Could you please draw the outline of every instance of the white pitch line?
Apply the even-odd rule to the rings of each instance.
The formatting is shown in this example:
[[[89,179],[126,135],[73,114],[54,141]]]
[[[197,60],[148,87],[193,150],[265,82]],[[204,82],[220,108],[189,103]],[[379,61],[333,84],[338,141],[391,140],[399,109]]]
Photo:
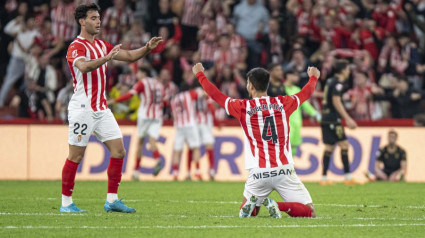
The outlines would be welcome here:
[[[218,201],[196,200],[155,200],[133,199],[124,199],[124,201],[129,202],[157,202],[164,203],[162,202],[179,203],[190,203],[194,204],[198,203],[205,204],[241,204],[241,201]],[[392,204],[381,205],[373,204],[340,204],[332,203],[328,204],[322,203],[314,204],[314,206],[319,206],[342,207],[350,207],[373,208],[384,208],[386,207],[391,208]],[[425,205],[407,205],[403,206],[397,206],[398,208],[419,209],[425,209]],[[39,200],[59,200],[60,198],[51,197],[45,198],[35,197],[37,198],[17,198],[22,200],[32,200],[30,199]],[[100,201],[103,199],[77,199],[75,200],[90,201]],[[3,200],[5,199],[0,199],[0,201]],[[16,198],[12,199],[16,200]]]
[[[322,228],[345,227],[351,227],[355,228],[368,227],[389,227],[420,226],[425,226],[425,223],[414,223],[410,224],[404,223],[399,224],[343,224],[339,225],[333,224],[307,225],[262,225],[258,226],[246,225],[245,226],[239,225],[210,225],[188,226],[183,226],[179,225],[173,226],[120,226],[116,227],[112,226],[8,226],[0,227],[0,229],[223,229],[242,228],[247,229],[266,228]]]
[[[425,221],[425,217],[411,218],[402,218],[392,217],[388,218],[380,217],[343,217],[345,218],[337,217],[331,217],[317,217],[313,220],[329,220],[333,219],[348,220],[371,220],[394,221]],[[0,216],[104,216],[103,214],[83,213],[22,213],[0,212]],[[175,214],[153,215],[155,216],[149,215],[144,215],[132,214],[129,216],[135,217],[166,217],[189,218],[200,217],[202,216],[196,215],[183,215]],[[215,218],[238,218],[238,214],[233,215],[206,215],[202,217]],[[127,214],[120,214],[118,213],[114,216],[128,216]]]

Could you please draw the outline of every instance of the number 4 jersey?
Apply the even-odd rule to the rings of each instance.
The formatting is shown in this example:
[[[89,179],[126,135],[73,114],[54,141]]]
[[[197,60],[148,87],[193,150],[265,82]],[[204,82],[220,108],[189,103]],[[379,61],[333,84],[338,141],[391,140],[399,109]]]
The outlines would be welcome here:
[[[235,99],[227,98],[225,102],[225,107],[227,114],[231,115],[239,120],[245,134],[245,153],[246,159],[245,161],[246,169],[259,168],[272,168],[287,164],[293,164],[289,134],[290,130],[289,123],[289,117],[300,105],[299,97],[295,96],[282,96],[272,97],[266,96],[249,100],[247,99]]]

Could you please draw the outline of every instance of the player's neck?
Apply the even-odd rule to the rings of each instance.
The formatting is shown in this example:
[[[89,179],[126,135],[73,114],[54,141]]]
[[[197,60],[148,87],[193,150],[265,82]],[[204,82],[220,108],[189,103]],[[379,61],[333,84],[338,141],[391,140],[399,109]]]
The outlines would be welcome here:
[[[95,36],[95,35],[90,34],[85,31],[82,30],[80,34],[80,36],[92,43],[93,43]]]
[[[344,82],[345,80],[344,76],[342,75],[336,75],[337,78],[339,82]]]
[[[266,96],[267,96],[267,92],[253,92],[252,94],[252,98],[260,98]]]

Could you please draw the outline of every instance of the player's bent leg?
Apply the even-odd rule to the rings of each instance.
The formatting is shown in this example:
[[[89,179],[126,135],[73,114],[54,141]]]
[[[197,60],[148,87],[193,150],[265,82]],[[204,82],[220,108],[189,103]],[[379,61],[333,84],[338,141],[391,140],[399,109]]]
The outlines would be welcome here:
[[[85,149],[86,147],[77,146],[69,145],[69,154],[67,159],[65,162],[62,172],[62,202],[60,212],[88,212],[80,209],[72,202],[72,195],[74,187],[75,182],[75,178],[79,163],[80,163],[84,155]]]
[[[136,151],[136,158],[135,165],[133,173],[133,180],[139,180],[139,171],[142,157],[143,151],[143,146],[145,138],[143,137],[139,137],[138,139],[138,143]]]
[[[160,154],[158,150],[157,143],[157,139],[151,136],[149,136],[149,142],[150,150],[152,151],[153,157],[157,162],[156,166],[154,168],[153,175],[156,176],[158,175],[162,168],[163,167],[162,162],[160,158]]]
[[[316,217],[316,215],[314,207],[312,203],[309,203],[305,205],[301,203],[297,202],[277,202],[278,207],[280,211],[287,213],[289,216],[294,217],[312,217],[312,218]]]

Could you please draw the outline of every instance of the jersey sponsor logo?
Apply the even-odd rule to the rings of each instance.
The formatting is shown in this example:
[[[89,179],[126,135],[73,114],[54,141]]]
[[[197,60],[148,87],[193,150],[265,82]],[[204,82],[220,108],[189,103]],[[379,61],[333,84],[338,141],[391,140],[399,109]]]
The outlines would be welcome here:
[[[295,175],[295,171],[292,169],[280,169],[279,171],[277,170],[267,171],[260,173],[253,174],[254,178],[254,179],[258,179],[274,177],[282,175],[292,175],[293,172]]]
[[[74,49],[74,52],[73,50],[71,56],[74,58],[76,58],[78,54],[76,49],[75,51]]]

